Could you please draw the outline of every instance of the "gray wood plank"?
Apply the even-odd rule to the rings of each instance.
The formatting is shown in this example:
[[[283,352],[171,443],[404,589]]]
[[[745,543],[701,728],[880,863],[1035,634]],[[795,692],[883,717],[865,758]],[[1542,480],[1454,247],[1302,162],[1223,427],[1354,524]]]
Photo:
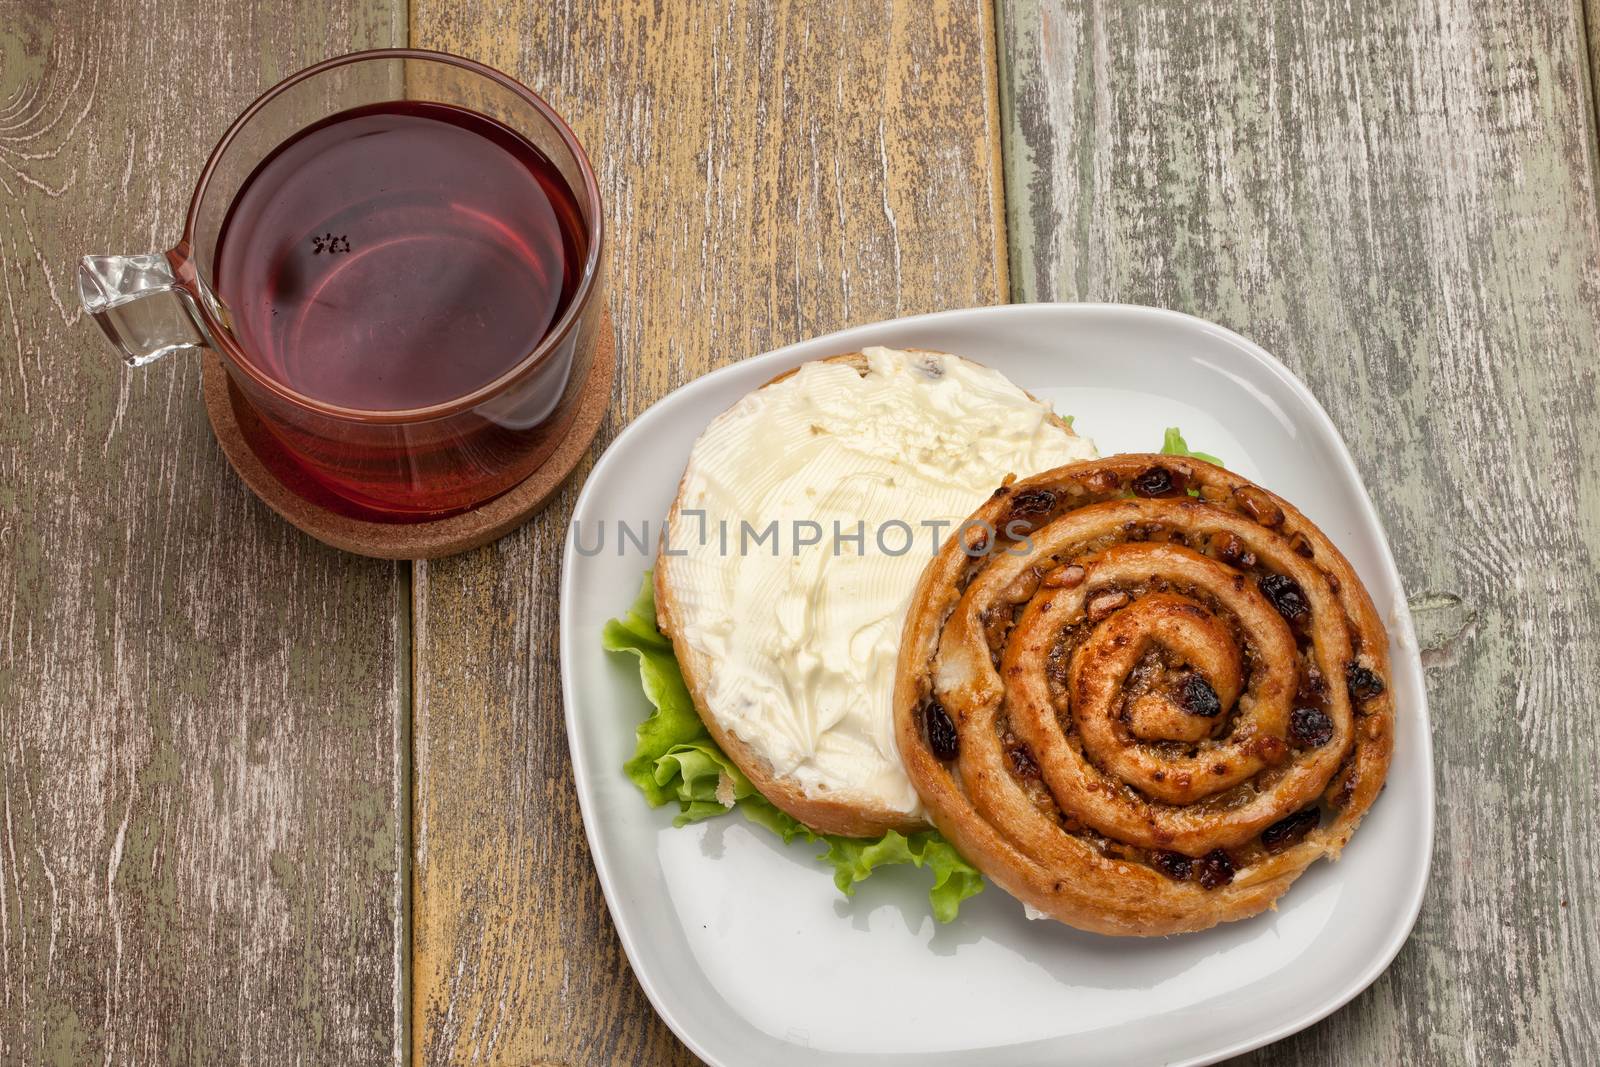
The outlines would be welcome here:
[[[75,259],[85,252],[146,252],[175,242],[198,167],[231,117],[280,76],[332,53],[404,39],[402,7],[390,0],[25,3],[0,0],[0,919],[0,1064],[348,1064],[392,1062],[400,1058],[402,983],[405,776],[408,568],[335,554],[293,531],[255,502],[228,469],[206,426],[198,362],[176,359],[138,373],[125,372],[76,304]]]
[[[1140,3],[1002,0],[1000,54],[1014,298],[1124,301],[1171,306],[1217,320],[1259,341],[1308,381],[1350,443],[1390,533],[1422,630],[1433,719],[1440,817],[1429,893],[1416,931],[1397,961],[1371,989],[1329,1020],[1249,1059],[1263,1063],[1590,1062],[1600,1048],[1600,945],[1596,706],[1600,704],[1600,412],[1597,408],[1600,249],[1593,103],[1582,12],[1569,4],[1454,0]]]

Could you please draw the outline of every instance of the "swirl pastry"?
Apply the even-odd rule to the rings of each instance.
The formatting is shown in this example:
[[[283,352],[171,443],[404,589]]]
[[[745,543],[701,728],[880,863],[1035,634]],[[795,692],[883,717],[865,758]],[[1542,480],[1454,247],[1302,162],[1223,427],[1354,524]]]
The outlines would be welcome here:
[[[1162,455],[1123,455],[1060,468],[998,489],[925,569],[907,617],[893,695],[896,737],[904,764],[933,821],[975,865],[1031,907],[1078,928],[1118,935],[1158,935],[1198,930],[1268,909],[1311,862],[1338,854],[1383,785],[1393,743],[1387,635],[1357,574],[1322,532],[1286,501],[1230,472],[1195,459]]]

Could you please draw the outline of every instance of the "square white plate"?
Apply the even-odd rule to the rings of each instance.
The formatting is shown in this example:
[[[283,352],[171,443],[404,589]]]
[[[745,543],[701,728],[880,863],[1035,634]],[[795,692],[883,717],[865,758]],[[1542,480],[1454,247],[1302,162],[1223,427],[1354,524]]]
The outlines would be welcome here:
[[[1342,439],[1307,388],[1261,348],[1227,330],[1178,313],[1131,306],[1035,304],[946,312],[857,327],[767,353],[707,375],[661,400],[624,431],[596,464],[574,510],[588,556],[569,537],[563,560],[560,649],[567,729],[584,823],[607,903],[634,971],[658,1012],[692,1050],[717,1066],[977,1064],[990,1067],[1075,1063],[1203,1063],[1259,1046],[1314,1023],[1367,987],[1391,961],[1413,925],[1423,894],[1431,850],[1434,798],[1423,680],[1409,613],[1385,536]],[[1199,934],[1152,940],[1111,939],[1025,918],[1018,903],[992,884],[944,928],[928,915],[925,873],[902,867],[873,876],[847,901],[811,856],[818,846],[784,845],[737,814],[674,830],[671,809],[651,810],[621,770],[647,709],[634,659],[601,651],[601,626],[631,604],[666,514],[693,442],[712,417],[773,376],[800,363],[873,344],[946,350],[992,365],[1075,421],[1104,453],[1159,450],[1164,427],[1180,426],[1191,444],[1294,502],[1349,556],[1390,627],[1398,737],[1388,785],[1338,864],[1318,863],[1286,895],[1278,911]]]

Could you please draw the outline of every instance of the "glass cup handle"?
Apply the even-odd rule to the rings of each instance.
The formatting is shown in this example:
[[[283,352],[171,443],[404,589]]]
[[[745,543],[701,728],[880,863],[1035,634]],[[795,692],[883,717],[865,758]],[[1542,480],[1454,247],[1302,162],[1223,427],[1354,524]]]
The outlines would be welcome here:
[[[79,296],[85,310],[92,315],[128,366],[141,367],[177,351],[199,350],[209,345],[191,296],[178,281],[170,252],[128,256],[83,256],[78,271]]]

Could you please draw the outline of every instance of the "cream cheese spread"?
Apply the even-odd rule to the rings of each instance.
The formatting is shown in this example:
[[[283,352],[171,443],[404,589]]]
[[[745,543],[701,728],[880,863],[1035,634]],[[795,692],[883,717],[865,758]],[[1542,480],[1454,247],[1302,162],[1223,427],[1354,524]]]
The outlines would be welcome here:
[[[904,615],[918,578],[936,549],[1011,473],[1019,477],[1097,456],[1092,444],[1048,421],[1049,409],[991,369],[949,355],[868,348],[866,375],[843,363],[813,363],[749,395],[711,423],[694,446],[681,488],[680,508],[666,534],[678,640],[707,659],[703,695],[711,715],[807,792],[917,814],[920,802],[898,759],[892,721],[891,694]]]

